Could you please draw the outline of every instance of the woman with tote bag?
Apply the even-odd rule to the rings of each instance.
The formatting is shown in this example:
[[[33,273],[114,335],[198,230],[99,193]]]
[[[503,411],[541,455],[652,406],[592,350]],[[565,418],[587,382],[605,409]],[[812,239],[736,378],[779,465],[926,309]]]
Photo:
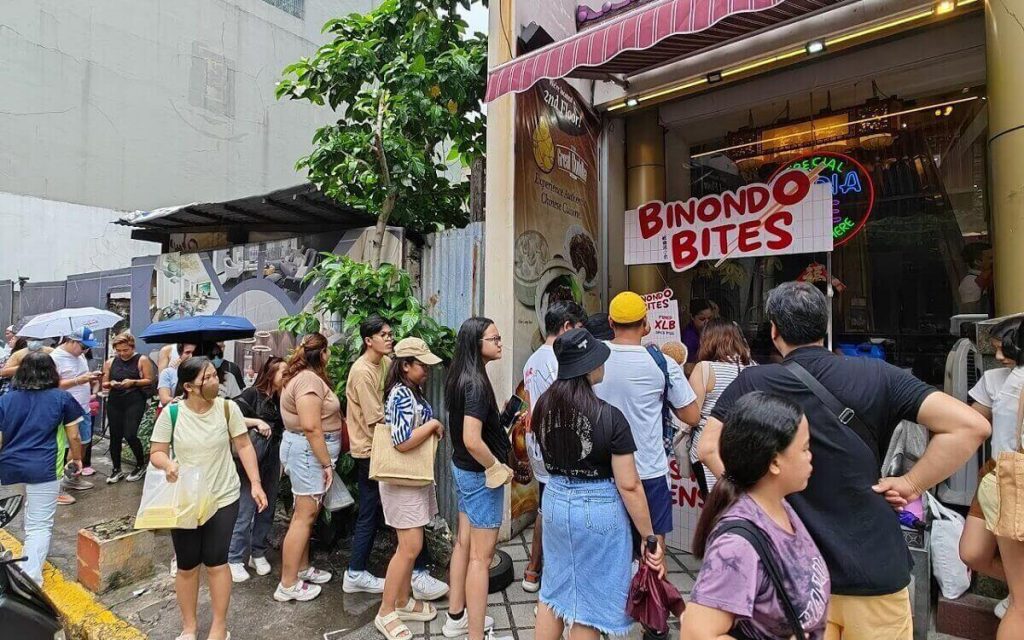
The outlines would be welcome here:
[[[438,613],[428,602],[415,600],[411,595],[413,569],[424,543],[424,528],[438,512],[435,483],[390,482],[386,473],[378,477],[381,502],[385,523],[397,530],[398,546],[388,566],[382,600],[375,622],[376,628],[389,640],[410,640],[413,634],[406,625],[406,621],[430,622]],[[376,430],[387,430],[388,439],[375,436],[371,462],[390,459],[398,461],[410,456],[416,456],[409,466],[417,468],[419,461],[429,458],[431,471],[437,441],[444,433],[443,424],[434,417],[432,408],[423,396],[423,386],[428,377],[429,367],[440,363],[441,359],[432,353],[424,341],[418,338],[405,338],[394,346],[394,359],[385,384],[385,424],[376,426]],[[378,450],[382,447],[392,447],[394,451]]]

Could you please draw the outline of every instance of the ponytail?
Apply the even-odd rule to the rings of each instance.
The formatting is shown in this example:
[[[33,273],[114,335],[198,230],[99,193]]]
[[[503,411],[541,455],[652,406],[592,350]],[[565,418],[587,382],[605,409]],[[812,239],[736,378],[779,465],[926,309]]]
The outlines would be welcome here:
[[[706,500],[694,534],[691,551],[698,558],[703,558],[712,533],[724,513],[745,493],[755,486],[768,472],[772,461],[792,443],[803,415],[799,406],[784,397],[759,391],[755,391],[742,396],[733,407],[726,419],[720,435],[719,448],[725,471]]]
[[[723,513],[733,506],[742,493],[726,475],[717,480],[704,505],[695,530],[692,545],[692,554],[698,558],[703,558],[711,534]]]

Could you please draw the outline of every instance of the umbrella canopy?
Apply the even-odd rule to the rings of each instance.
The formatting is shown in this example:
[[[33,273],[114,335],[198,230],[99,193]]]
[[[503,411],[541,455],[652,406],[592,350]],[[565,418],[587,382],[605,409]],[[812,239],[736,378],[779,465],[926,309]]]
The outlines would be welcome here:
[[[218,315],[196,316],[153,323],[143,331],[140,337],[150,343],[182,343],[199,344],[253,337],[256,329],[252,322],[243,317]]]
[[[18,336],[38,339],[60,337],[68,335],[81,328],[90,328],[93,332],[108,329],[122,320],[121,316],[113,312],[91,307],[69,308],[38,315],[31,319],[17,332]]]

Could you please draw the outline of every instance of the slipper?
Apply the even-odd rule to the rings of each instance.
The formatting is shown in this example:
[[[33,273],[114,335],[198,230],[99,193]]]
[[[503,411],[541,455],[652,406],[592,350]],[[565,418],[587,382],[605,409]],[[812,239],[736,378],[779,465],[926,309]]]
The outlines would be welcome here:
[[[537,593],[540,589],[541,572],[527,569],[524,572],[524,578],[522,582],[522,587],[525,592],[530,593]]]
[[[175,640],[197,640],[196,634],[192,633],[183,633],[178,636]]]
[[[420,601],[410,598],[404,607],[398,607],[395,612],[399,618],[405,621],[413,621],[428,622],[434,620],[437,616],[437,610],[428,602],[424,601]],[[416,605],[421,605],[423,608],[417,609]]]
[[[375,616],[374,623],[375,627],[384,635],[387,640],[411,640],[413,635],[407,626],[400,620],[397,610],[383,617]],[[397,621],[400,622],[389,631],[387,627]]]

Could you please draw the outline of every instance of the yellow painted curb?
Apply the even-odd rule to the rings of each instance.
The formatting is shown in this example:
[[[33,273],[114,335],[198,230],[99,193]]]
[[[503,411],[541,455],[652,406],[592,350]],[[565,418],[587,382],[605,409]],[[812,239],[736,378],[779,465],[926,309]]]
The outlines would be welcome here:
[[[53,602],[62,615],[70,638],[80,640],[145,640],[147,636],[139,630],[117,616],[96,599],[94,595],[76,582],[69,580],[50,563],[46,563],[44,569],[44,592]],[[20,542],[7,532],[0,530],[0,542],[18,556],[21,552],[22,546]]]

